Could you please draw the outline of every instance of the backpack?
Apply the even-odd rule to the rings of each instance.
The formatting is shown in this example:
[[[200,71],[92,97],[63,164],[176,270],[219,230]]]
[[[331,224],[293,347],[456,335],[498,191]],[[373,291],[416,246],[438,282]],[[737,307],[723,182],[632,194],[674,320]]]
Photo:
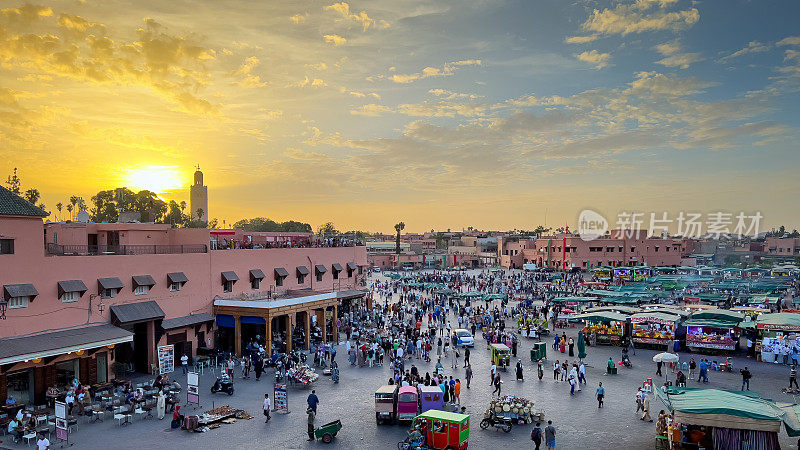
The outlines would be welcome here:
[[[537,427],[536,427],[532,429],[531,434],[531,440],[535,441],[537,440],[541,440],[541,429]]]

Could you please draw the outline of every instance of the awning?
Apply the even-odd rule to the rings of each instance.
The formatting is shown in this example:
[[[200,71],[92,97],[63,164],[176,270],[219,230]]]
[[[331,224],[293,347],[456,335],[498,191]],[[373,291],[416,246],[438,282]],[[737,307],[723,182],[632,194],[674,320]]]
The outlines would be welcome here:
[[[274,269],[275,277],[278,278],[284,278],[288,276],[288,271],[284,268],[280,267]]]
[[[352,271],[358,270],[357,269],[358,267],[356,263],[352,262],[348,262],[347,265],[348,269]]]
[[[364,297],[369,292],[366,290],[352,289],[350,290],[339,291],[335,294],[337,294],[337,298],[342,299],[352,299],[360,297]]]
[[[234,271],[225,271],[221,273],[223,283],[224,282],[235,282],[239,280],[239,278]]]
[[[168,319],[164,319],[162,322],[162,328],[166,330],[174,329],[189,326],[200,324],[212,321],[214,320],[214,316],[208,313],[199,313],[201,314],[196,314],[179,317]]]
[[[155,301],[145,301],[143,302],[131,303],[111,306],[112,320],[119,324],[133,324],[158,319],[163,319],[166,315]]]
[[[132,281],[133,289],[139,286],[144,286],[151,287],[155,285],[155,281],[151,275],[141,275],[137,276],[133,276]]]
[[[33,284],[12,284],[10,285],[4,285],[4,296],[6,301],[14,297],[29,297],[31,299],[39,295]]]
[[[97,279],[99,288],[101,291],[107,289],[117,289],[119,290],[123,288],[123,283],[119,278],[115,277],[111,277],[107,278],[101,278]]]
[[[252,269],[249,271],[250,275],[250,279],[253,280],[262,280],[266,277],[265,276],[264,272],[260,269]]]
[[[318,273],[323,274],[327,272],[327,268],[323,265],[318,265],[320,264],[316,265],[315,266],[315,271]]]
[[[108,324],[84,326],[73,329],[39,334],[31,336],[4,338],[0,340],[0,365],[10,364],[22,361],[61,355],[67,353],[129,342],[133,341],[133,333],[118,327]]]
[[[175,272],[173,273],[168,273],[167,276],[170,283],[184,283],[188,282],[188,278],[186,276],[183,272]]]
[[[338,272],[339,272],[343,271],[343,267],[338,263],[334,263],[332,266],[333,271]]]
[[[266,324],[266,320],[264,317],[248,316],[244,316],[240,317],[240,323],[243,324],[247,324],[264,325]]]
[[[218,327],[226,327],[231,328],[235,327],[235,320],[233,316],[224,314],[216,314],[216,323]]]
[[[304,276],[309,275],[310,271],[309,270],[306,266],[297,266],[296,269],[297,274],[300,275]]]
[[[73,292],[79,292],[82,294],[89,290],[88,289],[85,284],[82,280],[66,280],[62,281],[58,281],[58,294],[60,298],[64,293]]]

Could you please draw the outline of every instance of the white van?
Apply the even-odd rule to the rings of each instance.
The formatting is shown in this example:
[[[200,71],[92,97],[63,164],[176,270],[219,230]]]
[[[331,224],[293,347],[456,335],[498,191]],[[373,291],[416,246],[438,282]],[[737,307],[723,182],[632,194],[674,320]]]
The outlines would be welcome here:
[[[455,331],[457,339],[460,342],[459,345],[467,347],[474,347],[475,344],[473,335],[468,330],[464,329],[456,329]]]

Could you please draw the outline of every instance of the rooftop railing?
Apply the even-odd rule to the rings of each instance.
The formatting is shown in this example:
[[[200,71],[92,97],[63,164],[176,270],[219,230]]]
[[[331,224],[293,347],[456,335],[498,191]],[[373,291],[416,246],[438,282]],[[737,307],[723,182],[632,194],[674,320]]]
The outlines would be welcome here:
[[[173,245],[62,245],[51,243],[47,243],[45,247],[47,256],[84,256],[107,255],[138,255],[171,254],[208,253],[208,246],[203,244]]]

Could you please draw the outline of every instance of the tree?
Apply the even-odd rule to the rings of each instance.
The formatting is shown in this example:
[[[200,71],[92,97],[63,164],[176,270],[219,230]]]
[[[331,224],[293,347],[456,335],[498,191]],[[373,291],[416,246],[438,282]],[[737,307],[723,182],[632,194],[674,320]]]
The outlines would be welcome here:
[[[59,214],[59,217],[56,219],[60,220],[60,215],[62,211],[63,207],[63,204],[60,202],[58,202],[55,206]]]
[[[168,205],[168,211],[164,218],[164,222],[170,224],[174,226],[185,226],[189,221],[189,219],[182,211],[179,204],[174,200],[171,200]]]
[[[13,174],[8,176],[6,183],[8,185],[8,189],[15,194],[20,195],[21,191],[21,181],[17,174],[17,169],[16,166],[13,170]]]
[[[196,212],[197,216],[197,219],[200,220],[202,219],[204,212],[205,211],[201,208],[197,208]]]
[[[34,205],[36,205],[41,195],[38,189],[32,188],[25,191],[23,197],[30,203]]]
[[[72,213],[73,209],[74,209],[72,204],[68,204],[66,205],[66,209],[67,211],[69,216],[69,220],[73,219],[72,218]]]
[[[320,225],[317,230],[317,235],[324,236],[322,237],[333,236],[339,234],[339,231],[335,227],[332,222],[327,222],[327,223]]]
[[[437,232],[434,236],[434,238],[436,242],[436,248],[439,249],[446,249],[447,245],[443,232]]]
[[[537,237],[543,235],[547,233],[552,229],[547,227],[540,225],[535,229],[533,230],[533,234],[537,236]]]
[[[404,222],[399,222],[399,223],[395,225],[396,235],[396,254],[399,255],[400,253],[400,239],[401,231],[404,230],[405,226]]]

